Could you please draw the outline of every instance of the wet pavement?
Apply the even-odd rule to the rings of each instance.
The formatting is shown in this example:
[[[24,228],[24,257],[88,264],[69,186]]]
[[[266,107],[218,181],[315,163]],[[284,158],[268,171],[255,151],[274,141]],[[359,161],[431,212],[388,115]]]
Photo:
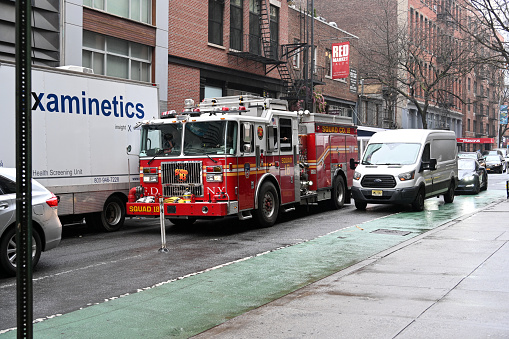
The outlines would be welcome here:
[[[67,314],[51,316],[34,325],[35,338],[132,338],[137,337],[156,338],[175,337],[186,338],[201,333],[200,338],[299,338],[304,337],[327,338],[340,336],[350,338],[435,337],[509,337],[509,284],[505,283],[509,277],[509,222],[509,205],[503,191],[488,191],[476,196],[458,196],[453,204],[444,205],[442,199],[427,200],[425,212],[403,212],[332,232],[312,240],[270,251],[144,288],[135,293],[123,296]],[[14,338],[17,331],[6,331],[0,338]]]

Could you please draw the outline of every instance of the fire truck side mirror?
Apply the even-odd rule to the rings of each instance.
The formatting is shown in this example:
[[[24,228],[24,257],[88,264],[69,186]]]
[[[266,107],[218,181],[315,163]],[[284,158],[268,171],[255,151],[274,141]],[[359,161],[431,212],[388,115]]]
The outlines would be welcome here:
[[[246,153],[251,153],[251,145],[249,144],[244,144],[243,147],[243,152]]]
[[[356,160],[352,158],[350,158],[350,169],[354,170],[359,163],[358,161],[354,161]]]

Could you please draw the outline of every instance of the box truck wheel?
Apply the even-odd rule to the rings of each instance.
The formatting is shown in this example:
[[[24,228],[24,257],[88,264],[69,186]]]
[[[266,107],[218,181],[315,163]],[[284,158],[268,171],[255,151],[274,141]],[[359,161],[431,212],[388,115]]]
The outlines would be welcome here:
[[[333,182],[332,191],[331,201],[332,205],[333,208],[338,209],[342,208],[344,206],[346,195],[346,191],[344,181],[342,177],[338,175],[334,178]]]
[[[454,200],[454,196],[455,186],[453,181],[451,181],[449,185],[449,187],[447,191],[444,195],[444,199],[445,203],[452,203]]]
[[[97,229],[101,229],[110,232],[117,231],[122,228],[125,220],[125,204],[121,198],[114,196],[109,197],[104,205],[102,212],[94,213],[87,215],[85,218],[87,225],[91,226]]]
[[[258,209],[255,210],[255,217],[261,227],[269,227],[274,225],[276,221],[278,215],[279,209],[279,200],[278,195],[276,189],[272,183],[268,181],[264,182],[260,189],[258,199]]]
[[[11,276],[16,276],[16,250],[17,246],[16,239],[16,229],[12,227],[6,231],[0,240],[0,266],[2,270],[7,274]],[[36,229],[32,227],[32,267],[36,266],[39,260],[41,254],[42,246],[41,240],[39,235]]]

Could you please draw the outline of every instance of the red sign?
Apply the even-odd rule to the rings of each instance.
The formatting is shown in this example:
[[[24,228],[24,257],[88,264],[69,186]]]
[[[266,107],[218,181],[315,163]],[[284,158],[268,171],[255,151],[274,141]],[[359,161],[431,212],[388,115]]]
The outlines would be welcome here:
[[[494,139],[495,138],[457,138],[457,142],[460,143],[482,143],[491,144],[495,142]]]
[[[349,66],[350,46],[350,42],[344,42],[332,44],[332,78],[334,79],[347,78],[349,75]]]

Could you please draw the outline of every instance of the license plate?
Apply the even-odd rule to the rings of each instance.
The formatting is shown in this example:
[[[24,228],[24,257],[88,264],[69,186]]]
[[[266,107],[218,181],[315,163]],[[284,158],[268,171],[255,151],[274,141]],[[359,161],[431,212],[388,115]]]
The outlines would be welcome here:
[[[372,190],[372,196],[383,196],[383,191],[381,190]]]

